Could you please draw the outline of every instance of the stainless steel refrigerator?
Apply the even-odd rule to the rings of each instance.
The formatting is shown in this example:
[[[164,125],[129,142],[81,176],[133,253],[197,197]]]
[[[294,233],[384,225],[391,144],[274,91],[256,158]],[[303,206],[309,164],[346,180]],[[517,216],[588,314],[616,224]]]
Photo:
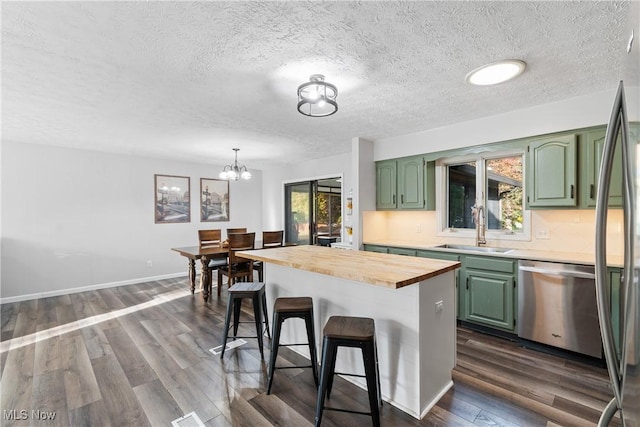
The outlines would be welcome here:
[[[630,37],[624,61],[625,67],[621,76],[624,80],[620,81],[607,130],[598,184],[596,215],[596,282],[599,320],[606,361],[614,397],[603,411],[598,426],[607,426],[617,413],[624,427],[640,427],[640,248],[640,150],[637,122],[629,122],[625,86],[634,92],[630,98],[637,108],[640,79],[638,68],[640,61],[638,41],[633,42],[634,34],[638,37],[638,2],[631,2],[631,10],[629,31]],[[620,303],[620,353],[616,352],[611,315],[611,303],[607,281],[606,232],[609,192],[612,170],[621,166],[614,164],[614,151],[618,147],[622,155],[624,246],[624,264]],[[632,109],[638,115],[638,109]]]

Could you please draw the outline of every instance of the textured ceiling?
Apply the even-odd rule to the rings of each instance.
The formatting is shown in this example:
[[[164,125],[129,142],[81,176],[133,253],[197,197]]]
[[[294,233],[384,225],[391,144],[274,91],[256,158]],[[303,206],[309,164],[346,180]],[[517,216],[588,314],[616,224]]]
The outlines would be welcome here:
[[[2,140],[45,144],[221,164],[232,162],[232,147],[240,147],[239,160],[253,170],[277,163],[313,159],[350,151],[353,136],[371,139],[399,135],[613,88],[620,65],[620,51],[629,36],[623,22],[628,12],[627,2],[113,2],[2,2]],[[318,72],[338,87],[339,113],[325,118],[308,118],[296,112],[296,87]],[[474,87],[464,83],[465,74],[481,65],[510,57],[528,62],[527,72],[514,81],[491,87]]]

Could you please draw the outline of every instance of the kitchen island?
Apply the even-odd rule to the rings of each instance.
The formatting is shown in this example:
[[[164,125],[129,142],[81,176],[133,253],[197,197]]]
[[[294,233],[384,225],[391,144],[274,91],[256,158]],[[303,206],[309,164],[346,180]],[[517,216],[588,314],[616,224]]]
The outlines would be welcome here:
[[[313,298],[318,349],[321,353],[322,330],[329,317],[335,315],[369,317],[375,320],[382,398],[415,418],[422,418],[453,384],[451,371],[455,365],[456,338],[455,287],[454,270],[460,266],[458,262],[311,246],[297,246],[238,252],[239,256],[264,262],[268,305],[270,311],[277,297],[309,296]],[[340,348],[335,371],[363,374],[362,354],[356,349]],[[281,343],[296,343],[307,342],[303,320],[293,319],[282,328]],[[364,389],[364,378],[344,377]],[[308,349],[302,346],[291,348],[309,358]]]

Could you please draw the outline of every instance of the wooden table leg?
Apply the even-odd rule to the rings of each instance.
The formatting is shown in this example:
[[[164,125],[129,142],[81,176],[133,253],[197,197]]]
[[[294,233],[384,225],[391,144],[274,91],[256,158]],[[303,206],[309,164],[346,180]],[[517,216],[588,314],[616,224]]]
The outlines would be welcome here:
[[[205,301],[208,301],[209,296],[211,292],[212,285],[211,280],[211,275],[208,266],[209,262],[208,258],[203,256],[201,259],[202,264],[201,269],[202,280],[203,288],[203,297]]]
[[[196,273],[195,264],[195,260],[191,259],[188,259],[188,274],[191,284],[191,293],[194,294],[195,290],[195,283]]]

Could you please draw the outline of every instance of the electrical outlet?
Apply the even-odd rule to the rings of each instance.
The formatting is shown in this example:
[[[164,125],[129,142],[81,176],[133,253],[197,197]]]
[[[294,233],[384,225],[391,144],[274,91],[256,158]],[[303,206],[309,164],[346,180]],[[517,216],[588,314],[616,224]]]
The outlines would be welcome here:
[[[416,233],[421,233],[421,224],[417,224],[419,225],[416,225]]]
[[[549,230],[545,228],[541,228],[536,231],[536,238],[539,239],[549,239],[550,237]]]
[[[152,266],[153,268],[153,264],[152,260],[147,260],[147,267],[151,268]]]
[[[443,308],[443,301],[441,300],[435,303],[435,309],[436,313],[442,312]]]

